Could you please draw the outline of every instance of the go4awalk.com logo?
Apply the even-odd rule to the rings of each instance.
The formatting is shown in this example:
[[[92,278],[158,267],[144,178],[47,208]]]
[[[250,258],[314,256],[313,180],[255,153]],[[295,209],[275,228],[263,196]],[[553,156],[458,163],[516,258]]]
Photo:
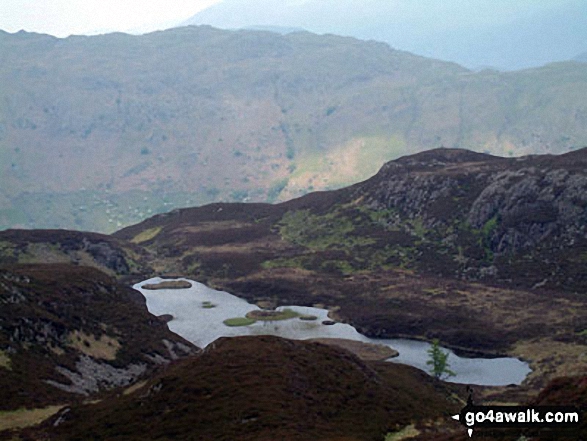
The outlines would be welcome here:
[[[458,414],[451,417],[464,425],[471,438],[475,428],[490,428],[494,429],[503,428],[551,429],[567,429],[578,428],[582,422],[582,417],[580,409],[569,406],[477,406],[469,404]]]

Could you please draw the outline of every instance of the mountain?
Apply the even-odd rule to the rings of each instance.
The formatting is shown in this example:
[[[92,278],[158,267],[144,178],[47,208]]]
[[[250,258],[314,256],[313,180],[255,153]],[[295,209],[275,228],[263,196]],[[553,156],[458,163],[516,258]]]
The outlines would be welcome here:
[[[573,0],[533,2],[529,1],[509,2],[505,0],[478,0],[474,3],[451,0],[440,3],[422,3],[405,0],[392,1],[371,0],[367,3],[350,0],[317,0],[295,1],[260,0],[223,0],[200,12],[182,24],[187,25],[204,24],[226,29],[244,28],[254,25],[300,27],[312,32],[346,35],[365,40],[375,40],[385,42],[395,48],[434,58],[452,61],[473,69],[479,66],[493,66],[498,69],[513,70],[540,66],[551,62],[569,60],[574,54],[585,50],[587,7],[584,2]]]
[[[587,52],[583,52],[585,53],[582,53],[573,58],[574,61],[585,62],[587,62]]]
[[[158,215],[113,234],[120,240],[140,241],[154,259],[146,265],[157,266],[162,272],[181,273],[254,302],[277,305],[324,305],[335,310],[337,319],[353,324],[363,334],[374,337],[438,338],[447,346],[464,352],[488,355],[507,354],[533,360],[534,374],[525,385],[536,390],[555,376],[587,368],[582,360],[571,369],[585,342],[587,290],[586,266],[587,148],[562,155],[538,155],[508,159],[459,149],[436,149],[388,162],[375,176],[364,182],[335,191],[317,192],[280,204],[215,204]]]
[[[458,409],[458,403],[448,400],[452,390],[413,368],[389,363],[367,364],[343,350],[315,343],[263,336],[253,337],[221,338],[215,342],[201,355],[175,365],[131,394],[96,404],[73,408],[60,421],[56,428],[46,427],[53,439],[106,439],[133,440],[148,432],[151,439],[205,440],[306,440],[310,439],[381,440],[386,433],[419,421],[440,418],[447,412]]]
[[[561,63],[521,72],[503,73],[487,70],[475,73],[454,64],[424,58],[392,49],[386,44],[341,37],[297,32],[285,35],[256,31],[223,31],[207,27],[186,27],[139,36],[118,34],[60,39],[31,33],[0,33],[0,156],[0,228],[63,228],[111,232],[173,208],[219,201],[271,201],[288,199],[315,190],[336,188],[370,178],[385,161],[410,153],[441,146],[463,147],[500,154],[561,153],[587,145],[586,93],[587,65],[576,63]]]
[[[148,313],[144,299],[133,290],[116,282],[110,277],[96,269],[68,264],[7,265],[0,268],[0,373],[0,410],[13,411],[21,408],[38,409],[97,396],[103,391],[117,387],[128,386],[150,375],[160,366],[178,358],[194,353],[196,349],[192,344],[169,331],[165,323]],[[1,419],[0,432],[4,429],[5,419]]]

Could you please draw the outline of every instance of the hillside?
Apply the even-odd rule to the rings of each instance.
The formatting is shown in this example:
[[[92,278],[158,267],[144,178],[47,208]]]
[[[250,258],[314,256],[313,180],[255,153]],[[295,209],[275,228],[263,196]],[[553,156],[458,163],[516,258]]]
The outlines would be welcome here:
[[[281,201],[310,191],[340,187],[371,177],[385,161],[405,154],[441,146],[470,148],[507,156],[528,153],[560,153],[587,145],[587,127],[585,111],[587,67],[580,63],[561,63],[519,72],[503,73],[488,70],[474,73],[456,65],[393,50],[385,44],[328,35],[322,36],[301,32],[284,35],[257,31],[223,31],[207,27],[186,27],[140,36],[118,34],[60,39],[38,34],[0,32],[0,151],[0,227],[66,228],[111,232],[156,213],[216,201]]]
[[[403,157],[385,164],[375,176],[364,182],[335,191],[314,193],[280,204],[214,204],[202,207],[178,210],[156,216],[113,234],[118,239],[134,241],[157,255],[156,261],[163,263],[166,257],[181,257],[170,264],[176,268],[212,278],[228,271],[233,277],[264,269],[299,267],[306,270],[319,270],[340,274],[351,274],[365,270],[402,268],[438,276],[503,284],[513,287],[556,289],[560,291],[581,292],[587,287],[587,280],[582,276],[587,245],[585,226],[587,219],[587,148],[559,156],[539,155],[516,158],[504,158],[464,150],[443,148]],[[252,258],[241,260],[240,253],[253,254]],[[207,255],[216,255],[214,261],[208,262]],[[219,259],[224,251],[227,258]]]
[[[560,378],[550,383],[531,404],[536,405],[545,406],[566,405],[570,403],[583,411],[584,416],[587,410],[587,376],[582,375],[578,376]],[[587,422],[583,417],[577,439],[583,439],[587,437]]]
[[[95,233],[61,230],[6,230],[0,232],[0,265],[9,265],[33,263],[55,263],[81,265],[95,268],[109,275],[118,277],[138,275],[150,272],[150,268],[144,266],[143,262],[147,260],[145,250],[132,242],[120,241],[110,236]]]
[[[131,384],[153,373],[156,368],[173,360],[195,352],[196,348],[190,343],[170,332],[165,324],[148,313],[143,298],[131,289],[119,284],[102,272],[86,267],[61,264],[10,265],[0,268],[0,398],[0,410],[13,411],[21,408],[34,409],[93,397],[106,390]],[[0,420],[0,431],[4,428],[5,419],[9,414],[3,411]]]
[[[583,357],[587,325],[585,264],[586,242],[587,149],[567,154],[505,158],[456,149],[437,149],[388,162],[373,179],[336,191],[314,193],[282,204],[215,204],[161,214],[113,235],[122,240],[134,240],[151,252],[149,265],[161,273],[179,273],[234,293],[250,301],[286,305],[311,305],[319,303],[336,309],[337,318],[351,323],[365,335],[383,337],[439,338],[445,345],[471,353],[510,354],[532,360],[536,372],[526,385],[537,389],[550,377],[587,368]]]
[[[74,408],[62,419],[56,429],[46,426],[53,439],[63,440],[84,439],[104,439],[133,440],[146,433],[153,439],[204,440],[335,440],[381,440],[386,432],[399,429],[418,421],[433,421],[460,407],[458,400],[449,400],[450,389],[413,368],[386,363],[367,364],[345,351],[316,343],[288,340],[267,336],[255,337],[221,338],[201,355],[175,365],[130,395],[93,405]]]

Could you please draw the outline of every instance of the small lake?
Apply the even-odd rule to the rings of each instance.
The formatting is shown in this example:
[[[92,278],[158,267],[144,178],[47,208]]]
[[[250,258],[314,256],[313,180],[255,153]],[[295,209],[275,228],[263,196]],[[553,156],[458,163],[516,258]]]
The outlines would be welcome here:
[[[398,351],[399,356],[388,361],[408,364],[428,372],[430,367],[427,366],[429,343],[405,339],[376,339],[367,337],[359,333],[351,325],[340,323],[332,325],[323,325],[322,321],[327,319],[328,310],[311,307],[287,306],[277,308],[280,310],[288,308],[305,315],[313,315],[319,318],[314,321],[305,321],[297,318],[279,321],[259,321],[249,326],[229,327],[222,322],[227,318],[244,317],[246,313],[261,308],[226,292],[214,290],[200,283],[187,279],[176,279],[189,281],[193,287],[186,289],[171,289],[149,290],[140,288],[144,284],[162,282],[162,278],[153,278],[132,286],[146,297],[148,310],[155,315],[170,314],[175,318],[168,323],[170,330],[202,348],[220,337],[227,337],[249,335],[273,335],[293,339],[328,338],[340,338],[387,345]],[[450,367],[457,375],[449,380],[455,382],[482,385],[495,385],[520,384],[531,371],[528,364],[515,358],[497,358],[491,359],[459,357],[448,349],[442,348],[450,354],[448,360]],[[216,307],[210,308],[203,308],[203,302],[210,302]]]

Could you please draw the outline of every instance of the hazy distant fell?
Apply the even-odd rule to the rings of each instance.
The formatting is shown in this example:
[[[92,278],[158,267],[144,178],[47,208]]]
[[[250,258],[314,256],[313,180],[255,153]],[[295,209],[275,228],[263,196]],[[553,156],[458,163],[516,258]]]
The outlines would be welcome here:
[[[432,60],[392,49],[386,44],[333,36],[320,36],[304,32],[285,35],[254,31],[223,31],[207,27],[187,27],[140,36],[119,34],[61,39],[29,33],[0,34],[0,182],[0,227],[64,227],[108,232],[174,207],[191,206],[217,200],[270,201],[287,199],[314,190],[334,188],[371,177],[384,162],[405,154],[436,147],[463,147],[507,156],[528,153],[564,152],[587,145],[587,64],[568,62],[526,71],[501,74],[490,70],[474,73],[453,63]]]
[[[452,0],[437,2],[417,2],[409,0],[372,0],[359,2],[355,0],[308,0],[304,1],[256,0],[225,0],[195,15],[183,24],[207,24],[223,28],[243,28],[257,25],[302,28],[312,32],[337,34],[387,42],[395,48],[434,58],[453,61],[470,68],[489,66],[500,69],[513,70],[539,66],[550,62],[568,60],[587,49],[587,3],[580,0],[522,0],[513,2],[508,0],[478,0],[471,2]]]

